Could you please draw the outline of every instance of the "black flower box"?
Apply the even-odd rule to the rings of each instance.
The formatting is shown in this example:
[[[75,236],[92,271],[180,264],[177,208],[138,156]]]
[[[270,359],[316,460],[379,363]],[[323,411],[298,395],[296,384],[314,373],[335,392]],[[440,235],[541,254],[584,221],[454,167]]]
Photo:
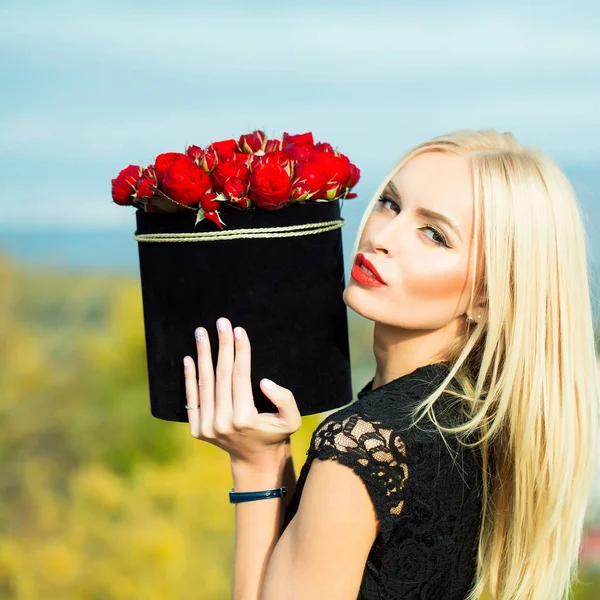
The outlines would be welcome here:
[[[194,329],[201,325],[208,330],[215,369],[218,355],[217,318],[224,316],[247,331],[251,346],[251,373],[254,401],[259,412],[278,412],[260,389],[259,380],[268,378],[292,391],[302,416],[336,409],[351,402],[352,394],[347,315],[342,296],[345,284],[339,200],[327,202],[290,203],[278,210],[269,211],[256,208],[240,209],[225,204],[219,211],[225,226],[221,232],[207,218],[195,225],[196,213],[155,213],[138,210],[136,214],[137,229],[134,237],[138,241],[151,412],[155,418],[181,422],[188,422],[183,365],[183,356],[197,357]],[[196,234],[207,234],[203,238],[190,240]]]

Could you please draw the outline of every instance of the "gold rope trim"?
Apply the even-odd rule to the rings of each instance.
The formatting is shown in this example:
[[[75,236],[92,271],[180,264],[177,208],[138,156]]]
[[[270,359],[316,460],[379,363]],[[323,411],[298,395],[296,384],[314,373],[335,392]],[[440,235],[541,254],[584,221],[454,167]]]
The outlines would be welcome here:
[[[329,221],[288,226],[264,228],[243,229],[209,232],[181,233],[133,234],[133,238],[139,242],[179,242],[210,241],[253,238],[278,238],[316,234],[340,228],[345,224],[345,218],[334,221]]]

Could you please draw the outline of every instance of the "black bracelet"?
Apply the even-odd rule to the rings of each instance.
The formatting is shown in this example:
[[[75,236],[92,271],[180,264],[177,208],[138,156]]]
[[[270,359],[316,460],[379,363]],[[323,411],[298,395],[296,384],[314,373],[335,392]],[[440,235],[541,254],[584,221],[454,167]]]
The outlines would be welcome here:
[[[229,491],[230,504],[270,498],[283,497],[287,494],[287,488],[283,486],[277,489],[251,492],[234,492],[233,488]]]

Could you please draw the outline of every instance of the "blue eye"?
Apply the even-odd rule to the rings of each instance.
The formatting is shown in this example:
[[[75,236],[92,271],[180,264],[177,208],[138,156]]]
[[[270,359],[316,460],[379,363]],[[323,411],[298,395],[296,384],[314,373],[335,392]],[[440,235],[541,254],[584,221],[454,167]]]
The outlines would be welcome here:
[[[449,248],[445,238],[442,233],[435,228],[429,225],[420,228],[421,230],[428,229],[434,232],[438,236],[438,240],[431,238],[427,238],[435,244],[444,247]],[[384,195],[383,195],[378,198],[378,202],[382,206],[389,202],[399,212],[400,208],[399,204],[393,199]]]

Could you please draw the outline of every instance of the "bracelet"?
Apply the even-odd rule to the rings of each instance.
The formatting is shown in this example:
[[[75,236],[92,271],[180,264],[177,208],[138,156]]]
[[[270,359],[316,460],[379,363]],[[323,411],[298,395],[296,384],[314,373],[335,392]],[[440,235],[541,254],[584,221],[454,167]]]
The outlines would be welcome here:
[[[287,494],[287,488],[283,486],[277,489],[251,492],[234,492],[233,488],[229,491],[230,504],[270,498],[283,497]]]

